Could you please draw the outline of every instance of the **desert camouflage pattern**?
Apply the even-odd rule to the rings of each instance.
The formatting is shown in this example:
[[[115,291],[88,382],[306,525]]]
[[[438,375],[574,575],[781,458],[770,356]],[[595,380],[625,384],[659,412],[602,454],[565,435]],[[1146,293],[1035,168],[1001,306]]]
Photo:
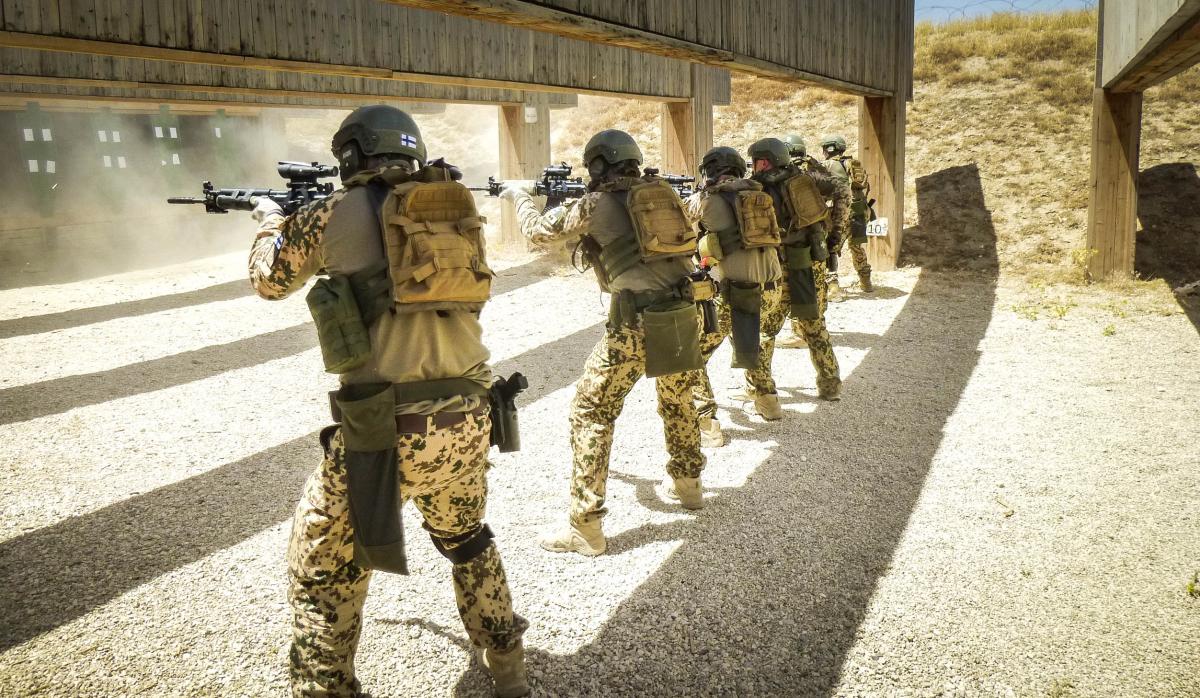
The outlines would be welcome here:
[[[813,261],[813,268],[818,299],[819,318],[811,320],[799,320],[791,317],[791,329],[796,336],[804,337],[807,342],[811,360],[817,375],[817,385],[819,393],[824,397],[839,394],[841,385],[840,368],[833,351],[832,344],[825,321],[825,311],[827,307],[827,268],[824,262]],[[785,310],[790,306],[790,297],[785,285],[782,304]],[[767,354],[767,343],[760,346],[762,354]],[[774,336],[769,341],[771,353],[774,349]]]
[[[775,338],[783,326],[788,311],[783,302],[783,283],[779,283],[763,292],[760,320],[760,351],[757,367],[744,371],[746,394],[752,397],[777,392],[771,369]],[[706,371],[695,371],[688,374],[697,413],[700,418],[710,418],[715,416],[717,408],[713,389]],[[716,300],[718,316],[718,332],[702,335],[701,350],[706,362],[731,332],[732,321],[730,307],[719,295]]]
[[[354,657],[362,624],[362,611],[371,574],[353,563],[353,532],[349,519],[345,451],[340,430],[334,433],[321,466],[309,478],[294,516],[288,552],[289,600],[294,615],[293,638],[289,656],[292,693],[297,698],[356,696],[359,686],[354,669]],[[442,539],[471,532],[482,524],[486,506],[490,418],[485,415],[468,414],[465,422],[424,434],[401,434],[397,442],[402,499],[412,501],[424,518],[427,532]],[[520,640],[529,623],[512,612],[511,597],[501,559],[494,544],[465,564],[452,564],[452,576],[459,613],[468,636],[475,647],[508,651]],[[419,544],[420,538],[408,531],[408,545]]]
[[[320,252],[325,228],[334,207],[346,195],[346,190],[340,189],[325,199],[308,204],[287,217],[275,214],[266,216],[259,226],[249,259],[249,275],[252,286],[260,296],[269,300],[283,299],[295,290],[301,288],[307,280],[321,268]]]
[[[635,327],[623,326],[608,328],[585,363],[583,375],[578,381],[569,419],[573,454],[570,518],[573,524],[592,523],[607,514],[605,506],[606,486],[615,421],[622,410],[625,398],[644,372],[646,354],[643,331],[639,325]],[[665,469],[672,478],[699,478],[705,464],[705,458],[701,452],[698,419],[691,395],[689,373],[664,375],[655,379],[659,414],[663,421],[666,445],[669,456]]]
[[[843,247],[848,244],[855,269],[860,278],[869,278],[872,270],[868,262],[866,249],[864,244],[850,241],[848,232],[842,236],[837,252],[840,253]],[[849,156],[838,156],[827,161],[828,167],[826,171],[831,173],[837,179],[844,180],[851,190],[852,201],[859,201],[866,197],[870,190],[869,185],[864,188],[852,187],[849,178],[849,171],[844,160],[850,160]],[[853,212],[847,210],[848,221]],[[866,221],[865,213],[861,220]],[[835,252],[830,250],[831,255]]]
[[[566,201],[563,205],[554,208],[543,214],[538,208],[532,197],[526,194],[517,196],[515,201],[519,226],[525,236],[535,245],[544,246],[557,242],[571,240],[579,237],[588,231],[588,220],[592,215],[600,198],[605,194],[601,192],[590,192],[579,198]]]

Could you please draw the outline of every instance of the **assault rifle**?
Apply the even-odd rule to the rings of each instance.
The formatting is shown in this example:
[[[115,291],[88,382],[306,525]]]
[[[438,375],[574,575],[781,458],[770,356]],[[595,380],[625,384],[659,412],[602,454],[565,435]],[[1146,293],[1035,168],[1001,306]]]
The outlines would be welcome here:
[[[543,211],[557,207],[568,199],[580,198],[589,191],[582,178],[571,178],[572,167],[564,162],[557,165],[552,165],[543,169],[541,178],[535,182],[533,195],[546,197],[546,204]],[[488,196],[498,197],[506,182],[489,176],[487,185],[478,187],[467,187],[473,191],[486,192]]]
[[[685,198],[691,195],[695,192],[695,177],[683,175],[669,174],[661,174],[659,168],[648,167],[643,169],[643,173],[648,176],[655,176],[665,180],[674,188],[681,198]]]
[[[332,182],[319,183],[319,179],[334,177],[338,174],[338,167],[323,165],[316,162],[310,163],[280,161],[277,165],[277,173],[287,181],[287,188],[282,190],[255,188],[215,188],[209,180],[202,183],[202,197],[172,197],[167,199],[168,204],[202,204],[208,213],[225,213],[231,210],[254,210],[257,198],[266,196],[279,204],[285,214],[289,215],[306,204],[326,198],[335,190]]]

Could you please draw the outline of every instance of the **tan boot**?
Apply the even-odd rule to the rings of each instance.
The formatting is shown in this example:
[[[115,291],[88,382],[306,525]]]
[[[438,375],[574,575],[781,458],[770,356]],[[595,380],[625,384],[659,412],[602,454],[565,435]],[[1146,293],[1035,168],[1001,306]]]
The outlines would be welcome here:
[[[870,273],[869,273],[859,275],[860,288],[863,293],[871,293],[875,290],[872,282]]]
[[[779,348],[793,349],[794,348],[806,348],[808,347],[806,339],[800,335],[793,335],[785,339],[777,339],[775,346]]]
[[[725,445],[726,439],[719,422],[714,418],[709,418],[701,417],[699,423],[701,442],[701,446],[707,448],[717,448]]]
[[[668,476],[663,479],[662,487],[665,495],[668,499],[679,501],[683,508],[691,510],[698,510],[704,508],[704,503],[700,478],[672,478]]]
[[[779,403],[777,394],[762,394],[755,398],[754,403],[756,412],[765,420],[770,421],[776,421],[782,419],[783,413]]]
[[[837,277],[831,277],[827,283],[827,300],[832,303],[844,301],[845,297],[839,283]]]
[[[585,556],[596,556],[604,553],[606,549],[606,540],[601,529],[600,520],[581,524],[571,524],[566,528],[555,534],[546,534],[539,539],[539,543],[543,549],[556,553],[575,552]]]
[[[530,691],[526,671],[524,659],[523,643],[519,640],[515,647],[506,652],[502,652],[492,649],[479,650],[480,663],[491,673],[493,679],[495,694],[498,698],[518,698],[529,695]]]

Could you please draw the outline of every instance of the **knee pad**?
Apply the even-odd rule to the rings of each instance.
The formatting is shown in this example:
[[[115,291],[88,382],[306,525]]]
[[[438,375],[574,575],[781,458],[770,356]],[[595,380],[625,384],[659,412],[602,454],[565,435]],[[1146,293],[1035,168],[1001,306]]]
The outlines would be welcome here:
[[[494,536],[488,525],[484,524],[474,530],[454,537],[442,538],[431,534],[431,539],[434,545],[440,553],[454,564],[464,564],[475,558],[489,547]]]

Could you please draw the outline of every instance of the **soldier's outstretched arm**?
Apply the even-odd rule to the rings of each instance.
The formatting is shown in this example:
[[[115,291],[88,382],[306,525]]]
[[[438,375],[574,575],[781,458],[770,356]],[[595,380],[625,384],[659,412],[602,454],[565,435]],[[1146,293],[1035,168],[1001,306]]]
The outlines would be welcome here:
[[[700,223],[702,216],[702,193],[698,191],[683,199],[684,211],[690,223],[694,226]]]
[[[586,231],[586,221],[594,207],[598,193],[589,193],[578,199],[567,201],[562,205],[544,212],[539,211],[536,203],[528,193],[523,191],[515,191],[511,197],[517,209],[517,216],[521,232],[534,244],[543,245],[562,240],[570,240],[578,237]]]
[[[333,207],[344,195],[344,189],[324,199],[310,203],[286,217],[279,211],[268,212],[262,217],[249,258],[249,275],[252,286],[261,297],[270,300],[282,299],[303,286],[308,279],[321,268],[320,250],[324,229]]]

